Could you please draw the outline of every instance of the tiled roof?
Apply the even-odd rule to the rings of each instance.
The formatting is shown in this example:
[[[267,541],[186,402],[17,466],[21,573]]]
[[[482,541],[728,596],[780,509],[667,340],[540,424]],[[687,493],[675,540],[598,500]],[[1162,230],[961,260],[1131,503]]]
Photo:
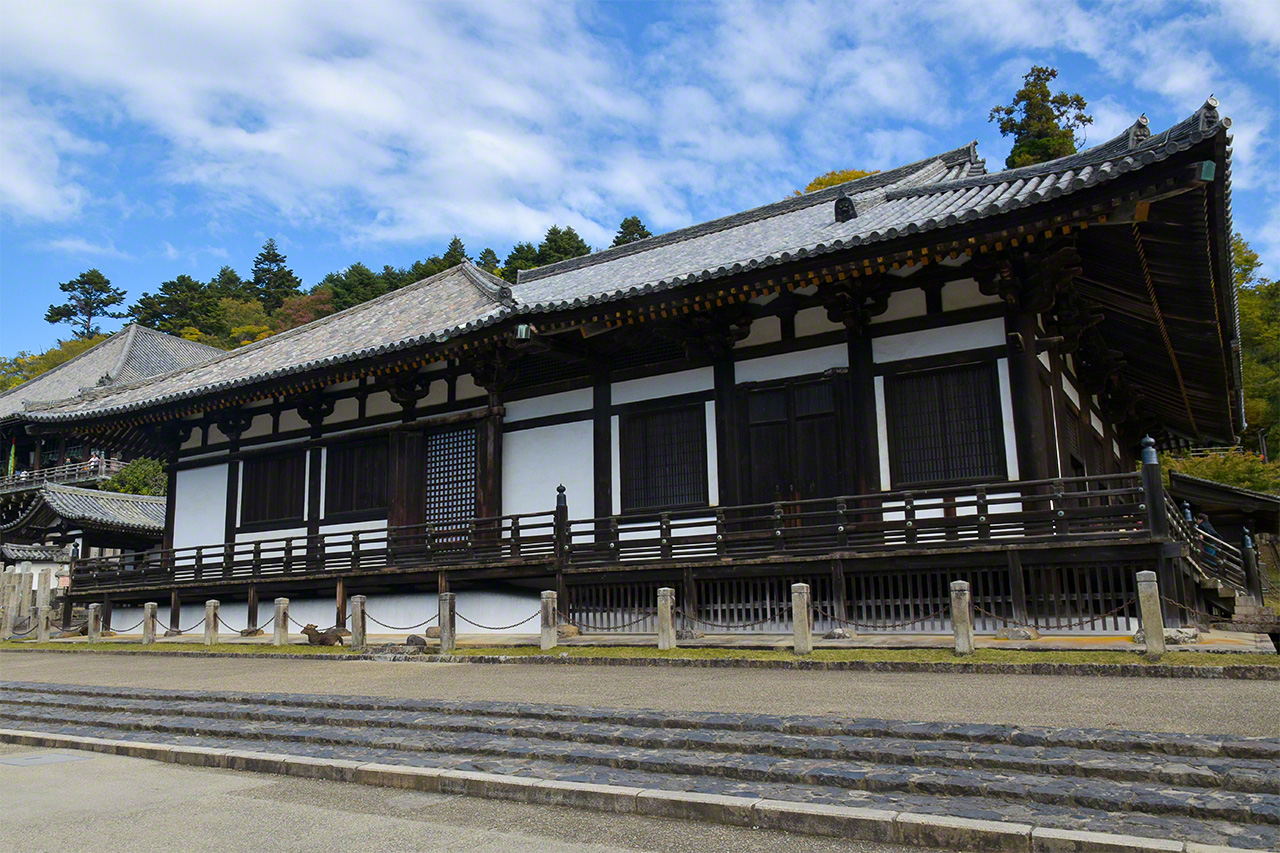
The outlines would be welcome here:
[[[79,399],[31,408],[26,416],[35,421],[58,421],[115,414],[209,394],[385,352],[447,340],[506,318],[617,300],[896,238],[903,235],[937,231],[1049,200],[1096,185],[1163,160],[1230,127],[1210,104],[1164,133],[1146,136],[1144,123],[1097,147],[1048,163],[987,174],[973,144],[882,173],[642,241],[521,273],[514,288],[467,263],[372,301],[224,355],[210,362],[132,385],[88,391]],[[833,214],[836,200],[843,194],[851,199],[857,215],[840,223]]]
[[[164,529],[166,498],[117,493],[46,483],[33,497],[27,511],[3,528],[12,530],[27,526],[37,520],[46,521],[53,517],[88,527],[128,532],[160,535]]]
[[[212,359],[223,352],[219,349],[161,333],[135,323],[127,326],[104,341],[56,367],[0,394],[0,420],[20,414],[27,403],[59,401],[77,395],[82,389],[128,383]]]
[[[0,546],[0,555],[13,564],[25,561],[38,562],[69,562],[70,557],[67,548],[63,546],[32,545],[13,543],[6,543]]]

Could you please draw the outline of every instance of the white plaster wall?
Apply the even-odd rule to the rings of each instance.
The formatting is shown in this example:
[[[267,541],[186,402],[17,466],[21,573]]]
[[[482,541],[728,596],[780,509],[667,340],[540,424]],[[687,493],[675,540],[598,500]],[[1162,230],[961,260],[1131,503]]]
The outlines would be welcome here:
[[[448,398],[448,383],[442,378],[431,382],[427,396],[421,399],[418,404],[420,406],[436,406],[447,402]]]
[[[620,418],[616,415],[611,417],[610,422],[611,448],[611,498],[612,502],[611,511],[612,515],[621,515],[620,456]]]
[[[1005,344],[1005,329],[1003,319],[993,318],[988,320],[874,338],[872,342],[873,360],[878,363],[890,362],[904,359],[926,357]]]
[[[923,291],[917,288],[892,293],[889,298],[887,311],[871,319],[872,324],[926,315],[926,297]]]
[[[736,343],[734,348],[740,348],[781,341],[781,327],[780,318],[772,316],[758,318],[752,322],[748,337]]]
[[[192,449],[200,447],[203,437],[202,429],[195,422],[188,422],[193,428],[190,436],[181,446],[182,450]]]
[[[471,375],[467,374],[458,377],[456,383],[456,399],[460,400],[474,397],[487,395],[487,391],[483,388],[477,385]]]
[[[829,318],[825,307],[818,306],[798,311],[795,316],[795,332],[797,337],[804,337],[844,329],[843,324],[832,322]]]
[[[288,432],[300,430],[306,430],[310,428],[308,422],[299,415],[295,409],[289,409],[281,412],[280,423],[280,432]]]
[[[1008,359],[1002,358],[997,361],[997,369],[1004,434],[1004,439],[1008,479],[1013,480],[1019,479],[1019,462],[1017,454],[1016,436]]]
[[[566,487],[570,516],[574,518],[591,518],[594,514],[593,440],[593,425],[591,420],[504,433],[502,470],[503,512],[509,514],[546,512],[555,509],[556,487],[561,484]]]
[[[715,417],[715,401],[706,401],[705,405],[706,423],[706,436],[708,475],[708,499],[711,506],[719,505],[717,456],[718,450]]]
[[[767,381],[817,373],[833,368],[848,368],[848,349],[844,343],[830,346],[775,355],[741,361],[735,364],[736,383]]]
[[[401,407],[392,401],[388,392],[384,391],[380,391],[369,395],[366,401],[366,416],[369,417],[402,412]]]
[[[613,405],[623,405],[629,403],[655,399],[661,399],[682,394],[713,390],[714,386],[714,376],[712,367],[705,367],[614,383],[611,390],[611,400]]]
[[[506,413],[505,422],[514,422],[552,415],[591,410],[593,403],[593,393],[591,387],[577,390],[540,396],[528,399],[509,402],[505,404]]]
[[[1001,301],[999,296],[995,295],[988,296],[981,293],[977,282],[971,278],[945,283],[941,293],[943,312],[997,303]]]
[[[228,466],[224,463],[205,467],[177,471],[176,482],[175,515],[173,537],[174,547],[179,548],[220,543],[225,540],[225,532]]]
[[[884,380],[883,376],[876,376],[874,380],[874,386],[877,428],[877,439],[880,463],[881,481],[881,490],[888,491],[892,489],[892,478],[890,468],[890,454],[887,427],[887,410]]]
[[[1064,375],[1062,377],[1062,385],[1064,392],[1071,401],[1079,408],[1081,403],[1079,394],[1073,383]]]
[[[247,439],[270,435],[272,428],[272,418],[269,413],[265,413],[254,416],[249,426],[242,435],[242,439]]]
[[[275,529],[237,533],[235,541],[239,543],[248,543],[271,540],[283,539],[291,537],[305,537],[307,533],[306,527],[282,527]],[[299,548],[303,547],[300,542]]]
[[[335,401],[334,412],[324,419],[324,424],[330,424],[354,419],[358,417],[359,407],[358,399],[354,398],[346,398]]]
[[[1104,435],[1105,430],[1103,421],[1101,419],[1096,413],[1091,411],[1090,414],[1090,418],[1091,424],[1096,433],[1100,436]]]

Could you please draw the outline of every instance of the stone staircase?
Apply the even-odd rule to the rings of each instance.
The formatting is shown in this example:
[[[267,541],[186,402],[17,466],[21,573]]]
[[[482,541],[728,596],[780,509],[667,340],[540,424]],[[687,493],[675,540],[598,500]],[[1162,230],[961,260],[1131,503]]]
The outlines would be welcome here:
[[[880,809],[1255,849],[1280,849],[1280,740],[1114,731],[718,713],[675,713],[528,704],[113,688],[0,682],[0,728],[109,739],[464,771],[645,789]]]

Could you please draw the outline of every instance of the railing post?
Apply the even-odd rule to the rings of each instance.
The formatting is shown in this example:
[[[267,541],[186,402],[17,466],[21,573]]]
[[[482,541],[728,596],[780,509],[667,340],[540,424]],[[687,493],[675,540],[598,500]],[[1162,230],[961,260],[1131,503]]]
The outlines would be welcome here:
[[[38,631],[37,640],[42,643],[50,641],[51,628],[53,617],[53,608],[47,604],[39,608],[38,621]]]
[[[917,532],[915,522],[916,518],[915,513],[914,501],[912,493],[904,493],[905,540],[907,544],[915,544],[917,541]]]
[[[1148,657],[1157,658],[1163,655],[1165,651],[1163,611],[1160,594],[1155,573],[1150,571],[1137,572],[1137,584],[1140,613],[1145,640],[1146,653]]]
[[[773,522],[774,550],[779,551],[785,550],[785,545],[783,528],[784,526],[783,519],[784,515],[781,503],[775,502],[773,505]]]
[[[351,648],[362,651],[367,647],[366,614],[366,595],[355,595],[350,598],[351,610]]]
[[[1155,441],[1149,436],[1142,438],[1142,481],[1146,506],[1149,535],[1158,538],[1167,538],[1169,534],[1169,522],[1164,495],[1164,489],[1162,481],[1161,467],[1155,447]]]
[[[1065,536],[1069,531],[1065,510],[1067,505],[1065,484],[1060,478],[1053,482],[1053,500],[1051,506],[1053,532],[1054,536]]]
[[[440,630],[440,654],[451,654],[456,648],[456,597],[454,593],[444,592],[439,594],[438,617],[438,623]]]
[[[541,591],[541,626],[540,647],[543,651],[553,649],[558,643],[558,633],[557,629],[558,615],[557,591]]]
[[[88,609],[87,640],[90,643],[99,642],[101,638],[102,624],[102,605],[96,602],[89,604]]]
[[[672,558],[671,529],[669,513],[664,512],[660,514],[660,549],[661,559],[668,560]]]
[[[1193,513],[1189,501],[1184,500],[1181,505],[1182,514],[1185,521],[1189,523],[1194,523]]]
[[[148,602],[144,604],[144,611],[142,629],[142,645],[148,645],[156,643],[156,629],[158,604],[155,602]]]
[[[794,654],[801,655],[811,654],[813,650],[811,608],[811,596],[810,585],[803,583],[796,583],[791,586],[792,600],[793,648]]]
[[[521,541],[520,518],[517,516],[512,518],[511,522],[510,545],[510,554],[512,559],[518,559],[521,555]]]
[[[1259,606],[1263,603],[1262,577],[1259,568],[1258,557],[1250,530],[1246,526],[1243,530],[1241,549],[1242,563],[1245,575],[1247,590]]]
[[[289,639],[289,598],[276,598],[274,602],[273,631],[273,645],[280,646],[288,645]]]
[[[837,546],[842,550],[848,548],[847,515],[847,503],[841,498],[837,503]]]
[[[218,600],[207,600],[205,606],[204,635],[204,645],[209,646],[217,644],[219,640],[219,609],[220,605]]]
[[[555,549],[555,563],[558,571],[562,571],[567,563],[570,546],[570,538],[568,528],[568,514],[566,492],[564,485],[560,484],[557,488],[557,494],[553,525]]]
[[[987,491],[985,486],[978,486],[976,490],[976,508],[978,528],[977,529],[978,538],[982,540],[990,539],[991,534],[989,516],[989,509]]]
[[[667,587],[658,588],[658,612],[657,616],[658,630],[658,650],[667,650],[676,648],[676,637],[673,616],[673,608],[675,596],[675,588]]]
[[[723,509],[717,508],[716,513],[716,544],[717,556],[721,558],[726,557],[728,548],[726,538],[725,515]]]
[[[361,558],[360,551],[360,530],[352,531],[351,554],[351,567],[352,571],[359,570]]]
[[[963,656],[972,654],[975,649],[973,627],[973,614],[970,584],[965,581],[953,581],[950,585],[953,629],[956,655]]]

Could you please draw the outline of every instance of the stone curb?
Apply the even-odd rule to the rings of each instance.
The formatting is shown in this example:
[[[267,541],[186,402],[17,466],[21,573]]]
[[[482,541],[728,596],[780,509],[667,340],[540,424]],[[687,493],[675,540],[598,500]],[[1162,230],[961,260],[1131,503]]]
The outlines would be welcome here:
[[[776,829],[802,834],[960,850],[1009,851],[1013,853],[1214,853],[1218,849],[1190,842],[1038,827],[1021,824],[838,806],[549,780],[492,774],[235,750],[144,743],[0,728],[0,743],[45,748],[78,749],[185,765],[256,772],[437,793],[449,793],[530,803]]]
[[[1107,677],[1138,677],[1280,681],[1280,666],[1264,665],[1191,666],[1187,665],[1153,664],[1030,663],[1026,664],[893,661],[848,661],[662,658],[562,657],[555,655],[506,656],[493,655],[370,654],[318,655],[264,653],[139,651],[135,650],[41,649],[4,648],[0,652],[153,656],[196,658],[275,659],[315,661],[368,661],[467,664],[626,666],[757,669],[847,672],[1024,675]]]

